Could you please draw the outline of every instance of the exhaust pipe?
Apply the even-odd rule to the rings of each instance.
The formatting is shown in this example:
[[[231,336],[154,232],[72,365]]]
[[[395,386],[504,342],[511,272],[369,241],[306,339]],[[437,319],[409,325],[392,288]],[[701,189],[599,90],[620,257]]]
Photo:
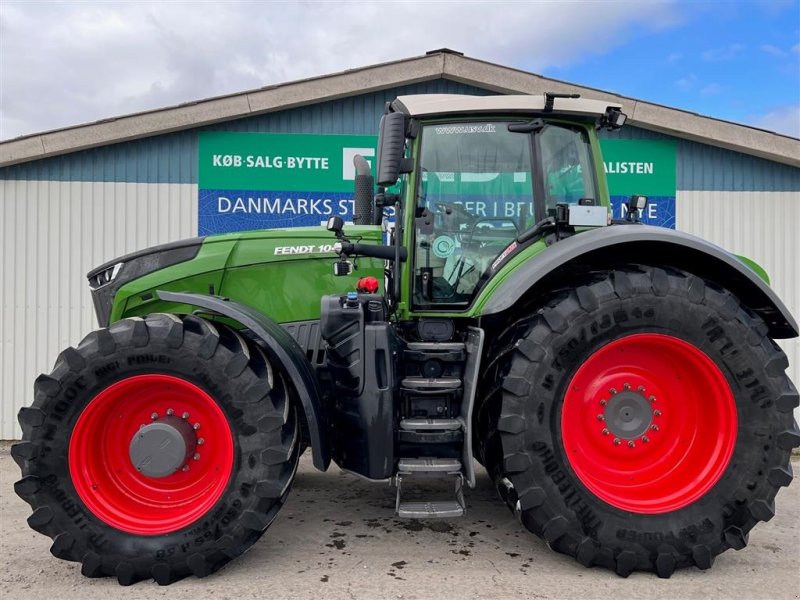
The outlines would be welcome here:
[[[374,179],[371,173],[370,165],[364,157],[360,155],[355,155],[353,160],[356,171],[355,180],[354,205],[354,224],[359,225],[374,224],[373,207],[374,198],[373,193],[374,183]]]

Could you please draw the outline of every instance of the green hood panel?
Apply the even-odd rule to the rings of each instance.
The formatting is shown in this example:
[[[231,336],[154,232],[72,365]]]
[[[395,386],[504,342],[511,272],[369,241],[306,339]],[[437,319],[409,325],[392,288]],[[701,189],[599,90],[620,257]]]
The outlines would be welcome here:
[[[300,228],[250,231],[206,237],[195,258],[144,275],[124,284],[114,297],[110,321],[157,312],[188,312],[190,307],[175,306],[157,299],[155,291],[160,290],[220,295],[250,306],[280,323],[318,319],[320,312],[320,299],[322,295],[343,293],[354,290],[358,278],[371,275],[383,282],[383,261],[364,258],[356,260],[357,270],[350,276],[334,277],[333,264],[337,258],[332,248],[336,238],[321,226]],[[382,232],[379,226],[350,226],[345,230],[349,238],[368,244],[382,244]]]

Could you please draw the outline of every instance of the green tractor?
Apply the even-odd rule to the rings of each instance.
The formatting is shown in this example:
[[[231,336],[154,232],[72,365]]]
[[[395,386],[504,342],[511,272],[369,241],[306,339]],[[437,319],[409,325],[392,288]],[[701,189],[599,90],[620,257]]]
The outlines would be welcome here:
[[[793,413],[799,394],[785,373],[788,360],[773,340],[798,336],[798,325],[770,288],[762,269],[698,238],[637,222],[648,198],[631,197],[625,220],[613,220],[596,130],[620,128],[626,119],[620,105],[558,94],[535,96],[405,95],[388,104],[381,121],[375,187],[369,163],[357,156],[353,225],[331,217],[327,227],[243,232],[182,241],[136,252],[95,268],[88,277],[100,328],[60,354],[51,373],[37,377],[33,405],[20,411],[24,439],[11,450],[23,473],[15,491],[34,508],[28,525],[53,539],[51,551],[58,558],[81,562],[86,577],[115,576],[122,585],[149,577],[164,585],[191,574],[205,577],[248,549],[269,527],[289,494],[300,456],[308,447],[318,470],[336,465],[370,480],[394,482],[400,518],[455,518],[466,513],[465,489],[475,485],[475,459],[488,471],[502,498],[526,528],[583,565],[606,567],[625,577],[638,569],[669,577],[677,567],[709,568],[719,553],[745,547],[752,526],[773,517],[776,491],[791,482],[790,452],[800,441]],[[410,503],[402,492],[428,478],[446,481],[447,497]]]

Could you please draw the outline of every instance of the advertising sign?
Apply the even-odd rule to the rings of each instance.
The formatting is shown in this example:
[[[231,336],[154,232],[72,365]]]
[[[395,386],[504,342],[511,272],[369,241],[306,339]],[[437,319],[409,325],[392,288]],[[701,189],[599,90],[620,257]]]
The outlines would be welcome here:
[[[198,229],[200,235],[255,229],[318,225],[332,216],[340,216],[346,220],[352,220],[354,175],[353,156],[359,154],[374,163],[377,138],[372,136],[237,133],[228,132],[201,132],[199,142],[199,196]]]
[[[374,166],[377,142],[374,136],[251,133],[229,132],[201,132],[199,136],[199,196],[198,229],[200,235],[255,229],[319,225],[332,216],[341,216],[346,222],[353,219],[354,154],[361,154]],[[625,218],[623,203],[632,194],[645,194],[651,199],[641,219],[646,223],[675,228],[676,145],[670,141],[603,140],[601,144],[615,218]]]
[[[676,150],[674,141],[632,140],[602,140],[601,144],[614,218],[621,219],[625,217],[625,209],[623,205],[633,194],[649,196],[648,206],[640,217],[643,223],[675,229],[676,185]]]

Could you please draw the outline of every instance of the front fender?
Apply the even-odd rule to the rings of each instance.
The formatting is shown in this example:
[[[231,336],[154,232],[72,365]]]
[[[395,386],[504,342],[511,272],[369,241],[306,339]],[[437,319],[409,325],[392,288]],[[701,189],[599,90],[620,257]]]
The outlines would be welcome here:
[[[282,366],[295,388],[306,417],[311,444],[314,466],[323,471],[327,469],[331,460],[327,436],[326,423],[321,393],[318,382],[312,367],[301,348],[285,329],[266,316],[246,305],[219,297],[193,293],[184,293],[157,291],[158,297],[164,301],[192,306],[227,317],[239,323],[254,333],[265,345],[270,360]]]
[[[584,232],[558,242],[518,266],[493,289],[491,295],[478,311],[481,316],[500,313],[512,307],[518,300],[532,291],[557,270],[571,263],[586,264],[595,267],[622,261],[683,269],[712,281],[736,294],[741,302],[765,321],[773,338],[792,338],[798,336],[798,325],[784,304],[766,282],[734,255],[715,245],[700,238],[670,229],[641,225],[613,225]]]

